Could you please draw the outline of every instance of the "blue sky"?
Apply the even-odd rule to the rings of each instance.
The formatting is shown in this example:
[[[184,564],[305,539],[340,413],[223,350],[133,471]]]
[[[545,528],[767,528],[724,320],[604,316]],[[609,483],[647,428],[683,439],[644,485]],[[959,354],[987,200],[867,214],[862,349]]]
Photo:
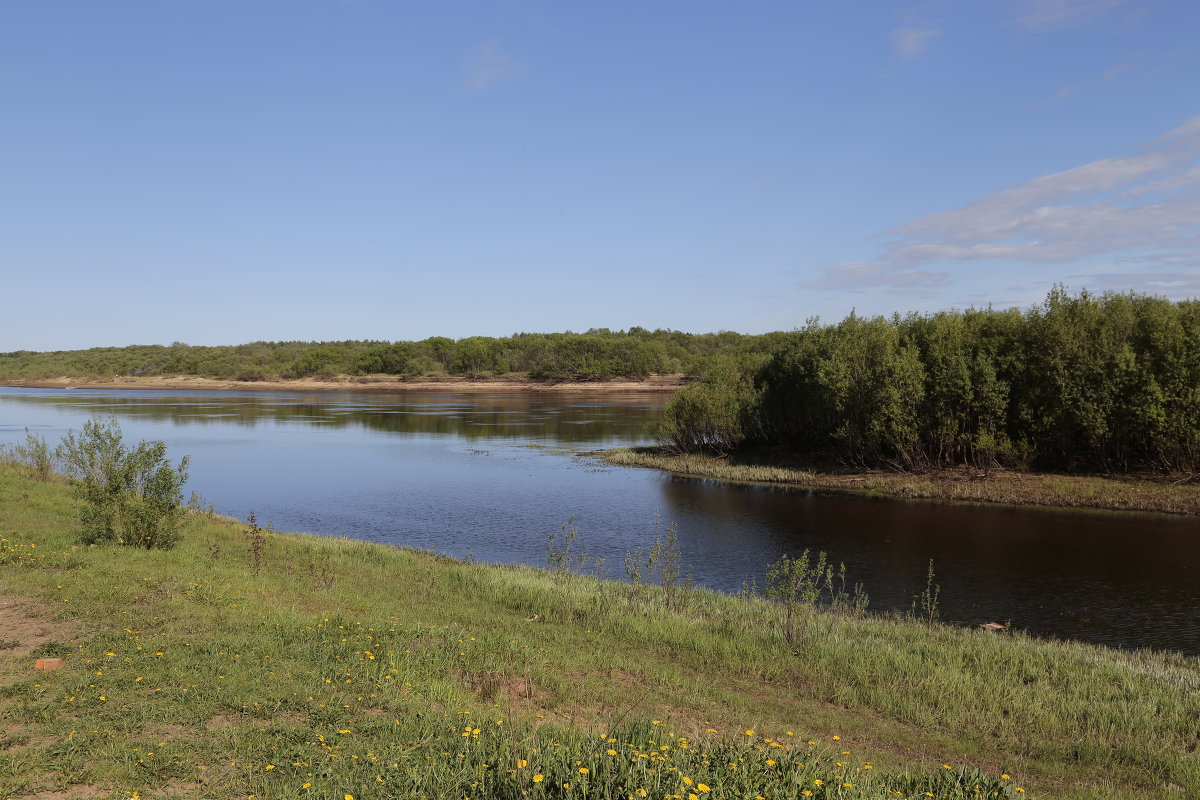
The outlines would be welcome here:
[[[1140,291],[1179,299],[1200,295],[1200,7],[1194,0],[966,0],[938,2],[386,2],[382,0],[5,1],[0,3],[0,321],[0,352],[153,343],[229,344],[257,340],[410,339],[630,327],[761,332],[863,314],[1036,304],[1058,281],[1073,289]]]

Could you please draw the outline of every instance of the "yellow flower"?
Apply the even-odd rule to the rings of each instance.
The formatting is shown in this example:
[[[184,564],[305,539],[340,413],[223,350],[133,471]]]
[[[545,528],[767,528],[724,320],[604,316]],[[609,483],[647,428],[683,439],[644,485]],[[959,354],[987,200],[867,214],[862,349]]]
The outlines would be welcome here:
[[[765,763],[769,766],[774,766],[776,763],[776,761],[768,759]]]
[[[756,732],[752,729],[748,729],[746,730],[745,731],[745,735],[748,736],[753,736]]]
[[[517,767],[519,768],[523,768],[528,765],[527,764],[527,760],[523,759],[519,759],[517,762]]]
[[[344,795],[344,800],[354,800],[354,798],[352,794],[348,793]]]
[[[1024,793],[1025,791],[1023,788],[1018,786],[1019,787],[1015,787],[1015,791],[1017,792]]]
[[[585,775],[589,774],[589,769],[586,767],[581,767],[578,771],[581,775]]]
[[[689,786],[693,784],[693,779],[689,777],[685,776],[682,779],[683,783]]]
[[[701,792],[707,792],[711,791],[710,787],[703,783],[697,783],[697,789]]]
[[[635,792],[636,795],[640,797],[646,797],[648,794],[647,790],[643,788],[638,788]]]
[[[307,782],[302,785],[303,790],[311,787],[311,782]]]
[[[608,755],[613,756],[617,755],[617,751],[614,749],[609,749],[607,752]]]
[[[832,740],[836,741],[840,741],[841,739],[841,737],[836,735],[832,737]]]
[[[697,794],[693,793],[689,793],[688,796],[688,800],[699,800],[699,798]]]
[[[1002,779],[1007,780],[1011,779],[1011,776],[1008,774],[1002,774],[1001,777]]]
[[[532,780],[536,783],[541,783],[544,779],[544,775],[539,773],[534,775]]]
[[[801,794],[806,797],[811,797],[814,793],[810,790],[804,790]]]
[[[815,779],[814,781],[814,785],[820,786],[824,784],[824,781],[820,779]]]

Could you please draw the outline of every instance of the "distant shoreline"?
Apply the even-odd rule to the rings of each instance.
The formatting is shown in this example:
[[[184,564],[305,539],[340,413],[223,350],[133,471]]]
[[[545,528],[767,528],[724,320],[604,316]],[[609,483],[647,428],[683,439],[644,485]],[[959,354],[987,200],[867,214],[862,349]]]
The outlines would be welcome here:
[[[406,378],[387,376],[341,376],[329,380],[309,379],[258,381],[220,380],[190,376],[163,376],[147,377],[117,376],[108,379],[63,376],[51,378],[25,379],[0,379],[0,385],[13,388],[93,389],[290,391],[313,392],[339,391],[370,392],[437,391],[459,393],[505,391],[601,393],[673,393],[688,381],[684,375],[653,375],[641,380],[631,379],[533,379],[525,375],[481,377],[473,379],[458,376]]]

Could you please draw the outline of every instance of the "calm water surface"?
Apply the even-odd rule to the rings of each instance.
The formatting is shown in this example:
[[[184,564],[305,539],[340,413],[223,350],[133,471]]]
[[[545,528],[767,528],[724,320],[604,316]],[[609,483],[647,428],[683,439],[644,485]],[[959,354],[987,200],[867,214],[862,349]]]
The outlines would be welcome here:
[[[764,566],[782,555],[821,550],[847,565],[848,579],[863,583],[876,610],[906,609],[923,587],[928,559],[935,561],[943,619],[965,623],[1007,620],[1038,635],[1082,639],[1120,647],[1153,647],[1200,655],[1200,521],[1162,516],[995,508],[863,499],[677,478],[650,470],[613,468],[578,452],[647,442],[646,434],[665,398],[654,395],[591,396],[511,393],[459,394],[420,392],[391,394],[46,390],[0,388],[0,443],[21,441],[26,427],[54,442],[95,414],[117,414],[128,440],[162,439],[173,458],[192,455],[190,490],[197,490],[222,513],[243,519],[252,512],[277,528],[417,547],[494,562],[545,564],[547,537],[572,516],[584,549],[606,558],[608,575],[623,578],[623,553],[645,545],[669,523],[676,523],[684,556],[698,584],[733,592],[752,579],[762,583]]]

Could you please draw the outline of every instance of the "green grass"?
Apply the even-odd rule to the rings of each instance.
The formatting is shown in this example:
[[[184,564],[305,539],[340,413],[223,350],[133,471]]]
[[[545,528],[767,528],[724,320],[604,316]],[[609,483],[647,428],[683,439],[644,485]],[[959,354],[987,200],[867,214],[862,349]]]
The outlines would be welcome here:
[[[257,564],[246,524],[198,515],[173,551],[78,546],[72,501],[64,483],[36,481],[0,465],[0,595],[8,610],[0,639],[19,641],[0,655],[0,797],[64,796],[261,798],[582,797],[723,798],[904,798],[1197,796],[1200,791],[1200,662],[1162,653],[1131,653],[875,617],[806,611],[794,643],[783,640],[780,609],[760,599],[682,589],[669,610],[659,589],[528,568],[483,565],[344,539],[269,533]],[[33,644],[67,651],[62,671],[33,671]]]
[[[659,447],[618,448],[598,453],[610,464],[658,469],[678,474],[736,482],[792,485],[805,488],[911,499],[1156,512],[1192,515],[1200,514],[1200,484],[1165,476],[1132,476],[1070,475],[994,470],[985,472],[972,468],[948,468],[920,473],[890,472],[879,470],[862,471],[794,463],[774,450],[752,451],[727,457],[698,454],[672,454]]]

